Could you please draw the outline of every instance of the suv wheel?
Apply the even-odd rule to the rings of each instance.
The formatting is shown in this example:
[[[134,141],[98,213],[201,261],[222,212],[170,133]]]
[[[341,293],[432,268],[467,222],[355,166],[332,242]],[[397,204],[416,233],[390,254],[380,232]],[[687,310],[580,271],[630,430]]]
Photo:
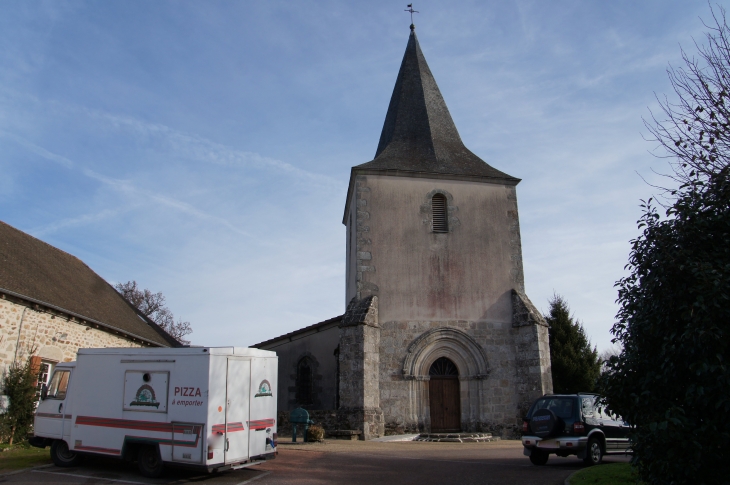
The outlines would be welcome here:
[[[589,466],[593,465],[597,465],[601,463],[604,454],[602,446],[600,439],[594,437],[589,440],[586,453],[586,457],[584,458],[584,462]]]
[[[530,458],[531,463],[538,466],[542,466],[546,464],[550,455],[546,452],[538,449],[532,449],[531,453],[529,458]]]

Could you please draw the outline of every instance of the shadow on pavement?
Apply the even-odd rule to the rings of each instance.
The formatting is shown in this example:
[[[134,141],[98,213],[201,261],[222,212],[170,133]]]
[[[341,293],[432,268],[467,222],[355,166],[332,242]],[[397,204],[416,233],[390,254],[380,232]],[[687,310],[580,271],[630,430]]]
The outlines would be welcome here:
[[[69,468],[51,467],[29,471],[38,483],[45,482],[42,476],[63,478],[68,483],[75,483],[74,478],[78,479],[78,483],[96,483],[88,480],[97,480],[99,484],[125,483],[130,484],[169,485],[191,483],[201,483],[213,485],[222,485],[237,484],[266,473],[256,470],[256,466],[233,471],[227,471],[216,473],[208,473],[183,468],[171,467],[166,468],[163,477],[155,479],[142,476],[138,471],[136,463],[130,463],[112,459],[89,457],[84,461],[82,466]],[[26,480],[16,480],[20,482]]]

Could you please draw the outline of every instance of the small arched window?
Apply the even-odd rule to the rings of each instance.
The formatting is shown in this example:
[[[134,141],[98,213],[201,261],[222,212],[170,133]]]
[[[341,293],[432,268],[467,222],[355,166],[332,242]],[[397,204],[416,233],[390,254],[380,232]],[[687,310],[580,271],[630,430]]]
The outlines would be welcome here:
[[[313,404],[313,375],[312,362],[308,357],[304,357],[299,362],[297,366],[296,385],[296,400],[299,405],[304,406]]]
[[[434,233],[448,233],[447,201],[446,197],[442,194],[438,193],[432,197],[432,229]]]

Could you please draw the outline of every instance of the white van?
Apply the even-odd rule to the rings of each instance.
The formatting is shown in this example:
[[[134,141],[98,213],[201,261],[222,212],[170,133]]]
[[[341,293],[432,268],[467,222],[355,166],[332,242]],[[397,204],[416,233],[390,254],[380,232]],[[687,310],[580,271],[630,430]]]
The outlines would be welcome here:
[[[277,402],[276,398],[278,358],[274,352],[248,348],[225,347],[221,348],[129,348],[79,349],[76,362],[57,364],[48,387],[44,389],[35,415],[33,445],[40,447],[51,446],[51,456],[56,466],[76,466],[84,453],[137,460],[141,474],[151,477],[161,476],[165,464],[198,468],[208,471],[249,466],[275,457],[277,441]]]

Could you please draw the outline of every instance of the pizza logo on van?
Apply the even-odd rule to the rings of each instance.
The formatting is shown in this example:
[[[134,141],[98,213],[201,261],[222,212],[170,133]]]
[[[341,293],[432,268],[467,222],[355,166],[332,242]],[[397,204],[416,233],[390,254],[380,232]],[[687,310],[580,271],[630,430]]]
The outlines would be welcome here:
[[[258,397],[273,396],[273,394],[271,390],[271,386],[268,380],[263,380],[258,387],[258,393],[256,393],[254,397]]]
[[[150,385],[144,384],[138,389],[136,393],[135,400],[130,403],[130,406],[154,406],[155,408],[159,408],[160,403],[156,400],[155,391]]]

